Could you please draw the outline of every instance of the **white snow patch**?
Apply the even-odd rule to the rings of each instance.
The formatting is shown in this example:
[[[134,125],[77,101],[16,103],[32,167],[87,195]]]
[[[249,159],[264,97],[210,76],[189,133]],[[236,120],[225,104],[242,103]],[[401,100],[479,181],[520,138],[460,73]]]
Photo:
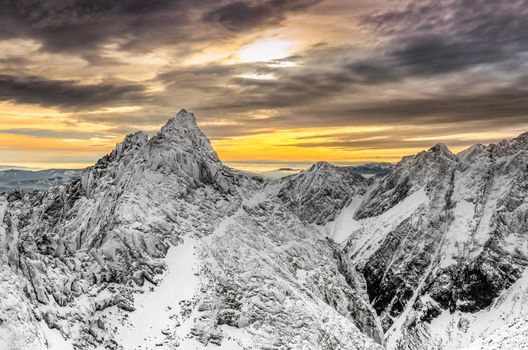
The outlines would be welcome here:
[[[65,340],[59,331],[55,329],[50,329],[45,321],[41,321],[40,324],[43,333],[46,339],[47,345],[48,343],[47,349],[52,350],[73,350],[73,345],[69,340]]]
[[[440,268],[446,267],[452,264],[456,263],[456,258],[460,256],[463,252],[464,244],[468,238],[468,232],[471,232],[471,224],[473,220],[475,211],[475,205],[468,201],[462,199],[457,202],[455,207],[453,210],[453,220],[448,230],[445,235],[445,241],[442,256],[440,263]]]
[[[163,349],[155,344],[163,344],[167,337],[162,332],[172,332],[176,329],[177,336],[181,338],[187,335],[182,328],[177,326],[181,307],[178,303],[183,300],[191,300],[199,285],[199,280],[195,273],[197,262],[197,257],[195,253],[195,239],[186,238],[182,244],[170,248],[166,255],[167,270],[161,283],[150,291],[147,286],[144,293],[136,296],[134,304],[136,310],[128,314],[128,319],[125,326],[120,327],[116,335],[116,342],[122,344],[125,350],[144,349]]]
[[[489,237],[489,233],[492,228],[490,227],[493,214],[495,214],[497,210],[497,205],[498,199],[504,196],[504,192],[508,189],[508,183],[510,180],[505,176],[498,176],[493,183],[492,188],[487,198],[481,220],[473,237],[473,251],[470,257],[477,257],[481,252],[485,243]]]
[[[369,256],[379,247],[379,243],[385,238],[387,234],[396,228],[402,221],[406,219],[422,205],[428,203],[429,199],[423,187],[422,187],[388,210],[378,216],[368,218],[357,221],[349,221],[349,225],[355,226],[359,224],[359,228],[354,231],[348,238],[354,241],[355,250],[350,253],[356,256],[357,261]],[[339,231],[341,233],[346,231]]]
[[[357,210],[364,199],[364,196],[359,196],[354,198],[351,202],[349,206],[345,207],[339,214],[334,221],[330,222],[326,225],[330,230],[330,236],[335,242],[340,243],[344,242],[350,235],[354,231],[361,228],[361,222],[354,219],[354,216]]]

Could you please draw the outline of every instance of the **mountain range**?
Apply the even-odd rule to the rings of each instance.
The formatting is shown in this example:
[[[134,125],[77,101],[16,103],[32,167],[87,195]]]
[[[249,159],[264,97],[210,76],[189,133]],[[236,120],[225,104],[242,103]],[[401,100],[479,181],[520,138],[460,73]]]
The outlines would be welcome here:
[[[29,191],[34,190],[47,190],[53,187],[61,186],[80,178],[82,174],[83,170],[77,169],[46,169],[37,171],[25,169],[10,169],[0,170],[0,192],[10,191],[16,189]],[[393,163],[367,163],[360,165],[349,166],[350,170],[355,173],[368,177],[375,176],[383,176],[389,173],[393,166]],[[275,179],[300,172],[303,169],[285,168],[281,168],[276,170],[249,174],[247,175],[259,175],[266,178]]]
[[[20,169],[8,169],[0,171],[0,191],[7,191],[15,189],[30,190],[46,190],[52,187],[63,185],[79,178],[82,174],[82,170],[72,169],[50,169],[35,171]]]
[[[528,133],[490,146],[476,145],[456,155],[441,143],[413,156],[405,157],[384,176],[364,177],[353,169],[320,162],[303,171],[280,179],[269,179],[233,170],[222,163],[192,113],[182,110],[150,139],[143,131],[128,136],[109,153],[71,182],[43,191],[11,191],[0,194],[0,349],[16,349],[356,349],[438,350],[443,349],[522,349],[528,347],[528,213]]]

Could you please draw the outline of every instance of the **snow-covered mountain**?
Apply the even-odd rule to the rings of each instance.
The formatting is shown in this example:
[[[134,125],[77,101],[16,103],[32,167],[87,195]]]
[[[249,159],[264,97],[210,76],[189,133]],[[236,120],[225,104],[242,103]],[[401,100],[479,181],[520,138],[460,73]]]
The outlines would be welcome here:
[[[330,221],[334,220],[337,214],[355,198],[365,194],[371,182],[362,176],[355,173],[350,168],[338,167],[326,162],[318,162],[308,169],[298,174],[289,176],[279,180],[278,190],[277,195],[289,209],[296,213],[299,217],[308,223],[313,223],[319,225],[323,225]]]
[[[377,162],[373,163],[365,163],[361,165],[357,165],[339,166],[339,168],[346,168],[350,172],[361,175],[368,178],[373,177],[382,177],[390,172],[393,168],[394,164],[386,162]],[[256,174],[260,175],[267,178],[273,179],[277,179],[297,174],[303,171],[305,169],[294,168],[288,167],[284,167],[275,170],[257,173]]]
[[[0,171],[0,191],[6,191],[15,189],[34,190],[46,190],[52,187],[63,185],[79,178],[82,174],[82,170],[68,169],[49,169],[37,171],[14,169]]]
[[[403,159],[388,176],[375,187],[355,213],[354,221],[358,228],[345,241],[345,250],[350,262],[365,276],[370,301],[380,317],[385,331],[387,349],[479,349],[486,343],[486,348],[499,350],[501,341],[491,344],[493,337],[510,338],[509,349],[522,349],[526,343],[526,331],[515,340],[503,332],[509,327],[526,329],[526,323],[508,308],[499,304],[512,293],[516,293],[515,303],[522,306],[527,291],[512,290],[512,286],[523,277],[528,255],[528,134],[524,134],[515,139],[486,147],[477,145],[455,156],[443,144],[436,145],[428,151]],[[493,322],[499,314],[503,322]]]
[[[455,156],[443,144],[402,160],[386,176],[367,179],[349,169],[321,162],[300,173],[272,181],[225,167],[196,123],[194,115],[183,110],[150,139],[143,131],[131,135],[72,183],[39,192],[13,191],[0,195],[0,349],[392,349],[523,349],[527,344],[528,273],[524,273],[528,258],[528,134],[492,146],[477,145]]]
[[[2,228],[0,234],[2,257],[0,277],[1,300],[0,349],[90,349],[101,347],[112,349],[160,349],[218,347],[236,349],[274,348],[381,349],[382,335],[377,317],[366,296],[364,282],[356,271],[343,264],[343,257],[338,247],[284,206],[281,200],[267,190],[263,179],[244,175],[222,165],[207,139],[197,127],[194,114],[182,111],[150,139],[142,132],[130,135],[109,154],[83,173],[79,181],[44,192],[11,192],[1,197]]]

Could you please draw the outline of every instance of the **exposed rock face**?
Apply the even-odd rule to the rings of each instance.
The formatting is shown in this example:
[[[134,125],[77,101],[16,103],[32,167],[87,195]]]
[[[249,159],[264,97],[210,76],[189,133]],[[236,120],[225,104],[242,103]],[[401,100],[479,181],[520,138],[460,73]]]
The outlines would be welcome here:
[[[498,297],[521,277],[527,263],[528,253],[527,219],[528,201],[528,149],[525,134],[516,139],[485,147],[478,144],[456,156],[440,144],[413,157],[405,157],[395,168],[371,193],[354,215],[361,226],[349,239],[345,248],[352,264],[362,272],[367,282],[367,289],[372,304],[380,316],[387,335],[387,348],[392,349],[438,349],[439,339],[431,336],[432,330],[428,325],[445,310],[449,312],[474,313],[489,307]],[[437,325],[435,332],[442,334]]]
[[[371,182],[360,175],[354,173],[352,169],[338,167],[326,162],[318,162],[308,169],[298,174],[289,176],[279,180],[279,188],[278,197],[284,202],[286,206],[306,222],[323,225],[330,221],[334,220],[337,214],[345,207],[350,204],[351,200],[355,197],[361,196],[365,194]]]
[[[280,348],[358,349],[365,345],[369,348],[376,348],[373,342],[357,331],[358,329],[379,343],[383,342],[382,333],[375,314],[358,282],[359,277],[355,271],[346,271],[342,269],[336,248],[315,229],[308,227],[295,215],[284,210],[282,203],[272,196],[263,198],[259,196],[244,203],[242,209],[238,212],[208,239],[208,246],[204,250],[207,260],[212,260],[217,267],[209,272],[218,284],[207,298],[213,301],[207,315],[217,323],[237,327],[244,326],[255,339],[249,348],[260,348],[267,344]]]

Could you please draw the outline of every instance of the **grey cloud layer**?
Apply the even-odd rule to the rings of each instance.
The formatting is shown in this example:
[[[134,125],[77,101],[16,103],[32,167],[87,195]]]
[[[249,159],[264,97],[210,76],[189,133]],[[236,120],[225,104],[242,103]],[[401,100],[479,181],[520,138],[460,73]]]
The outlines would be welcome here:
[[[205,124],[205,128],[216,138],[247,134],[275,128],[367,125],[379,122],[393,126],[411,124],[419,126],[448,125],[452,133],[463,127],[472,131],[493,131],[499,123],[521,128],[528,126],[528,79],[524,73],[528,67],[528,0],[416,0],[394,9],[385,9],[358,20],[364,29],[378,36],[378,44],[337,45],[328,41],[273,64],[259,63],[166,68],[144,86],[125,82],[111,82],[94,85],[81,85],[74,81],[58,81],[5,74],[0,76],[0,99],[54,106],[64,109],[93,108],[101,105],[148,104],[148,115],[144,110],[124,115],[98,115],[78,113],[75,118],[114,125],[117,130],[125,130],[128,125],[151,125],[162,121],[169,113],[182,107],[196,111],[204,122],[227,119],[238,126]],[[0,38],[31,37],[43,42],[43,50],[76,52],[97,61],[97,48],[111,40],[120,39],[123,50],[141,50],[168,44],[192,50],[194,43],[229,38],[241,32],[275,26],[288,20],[289,14],[315,10],[318,0],[182,1],[157,0],[147,2],[138,0],[52,1],[20,1],[0,0],[0,6],[5,10],[0,16]],[[331,147],[381,147],[424,145],[428,142],[405,143],[408,135],[388,134],[383,139],[355,142],[348,139],[351,135],[321,144]],[[349,21],[349,0],[333,0],[342,13],[333,13],[337,21]],[[153,94],[145,88],[151,82],[160,83],[166,90]],[[247,74],[273,75],[275,79],[250,79]],[[265,114],[270,118],[255,118],[255,113]],[[299,145],[309,147],[314,143],[300,141]],[[281,65],[285,60],[298,65]]]
[[[276,24],[285,19],[286,13],[304,9],[318,1],[312,0],[256,0],[240,1],[196,0],[82,0],[60,1],[34,0],[21,1],[17,0],[0,0],[0,38],[33,38],[42,42],[46,51],[70,51],[90,54],[101,45],[118,39],[124,49],[143,49],[154,48],[161,45],[176,45],[185,44],[190,47],[197,42],[228,37],[230,31],[250,30],[265,24]],[[218,27],[207,26],[212,23],[218,23]]]
[[[116,83],[104,83],[86,85],[75,81],[53,80],[40,77],[30,76],[16,76],[0,74],[0,101],[14,101],[19,103],[34,104],[45,106],[55,106],[65,109],[92,108],[108,105],[117,105],[132,101],[143,102],[147,100],[148,96],[143,86],[138,84]]]
[[[457,72],[485,64],[516,63],[528,50],[528,36],[526,32],[528,25],[528,1],[524,0],[501,1],[485,0],[417,0],[413,0],[406,7],[369,16],[363,20],[363,23],[389,38],[384,56],[379,69],[393,68],[405,76],[427,76]]]
[[[277,24],[283,20],[286,13],[302,10],[321,1],[322,0],[269,0],[267,1],[254,2],[250,1],[233,1],[220,6],[206,13],[203,18],[208,22],[217,23],[231,30],[237,31],[264,25],[272,25]]]

